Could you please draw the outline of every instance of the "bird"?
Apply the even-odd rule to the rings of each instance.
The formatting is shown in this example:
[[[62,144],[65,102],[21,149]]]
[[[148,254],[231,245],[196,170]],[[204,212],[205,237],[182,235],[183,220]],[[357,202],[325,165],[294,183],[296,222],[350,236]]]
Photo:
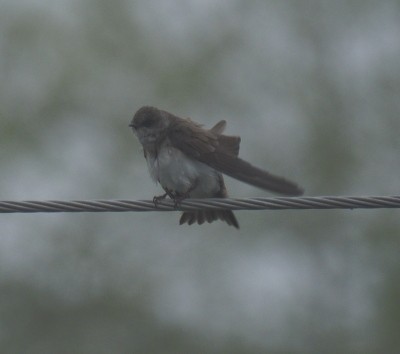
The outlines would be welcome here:
[[[221,120],[210,129],[206,129],[200,124],[193,121],[189,118],[181,118],[164,110],[151,106],[144,106],[136,111],[129,125],[141,144],[151,178],[160,184],[166,193],[153,198],[155,205],[167,196],[175,201],[175,206],[187,198],[227,198],[228,194],[222,174],[262,189],[288,196],[297,196],[303,194],[303,189],[296,184],[282,177],[274,175],[238,157],[241,139],[239,136],[231,136],[223,134],[227,124],[225,120]],[[202,210],[183,212],[180,219],[180,225],[187,223],[191,225],[195,223],[202,224],[206,222],[210,223],[219,219],[234,227],[239,229],[239,224],[233,212],[229,210],[206,209]]]

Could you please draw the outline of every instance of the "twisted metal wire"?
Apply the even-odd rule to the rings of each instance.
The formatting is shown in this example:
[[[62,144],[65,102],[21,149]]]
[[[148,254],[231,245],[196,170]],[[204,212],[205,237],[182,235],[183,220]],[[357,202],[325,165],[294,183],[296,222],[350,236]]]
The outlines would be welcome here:
[[[108,212],[149,211],[189,211],[203,209],[257,210],[312,209],[358,209],[387,208],[400,208],[400,196],[367,196],[363,197],[347,196],[319,196],[317,197],[281,197],[259,198],[230,198],[188,199],[184,200],[177,205],[171,200],[165,200],[161,201],[156,204],[151,200],[84,200],[62,201],[55,200],[43,201],[0,201],[0,213],[24,213],[47,212]]]

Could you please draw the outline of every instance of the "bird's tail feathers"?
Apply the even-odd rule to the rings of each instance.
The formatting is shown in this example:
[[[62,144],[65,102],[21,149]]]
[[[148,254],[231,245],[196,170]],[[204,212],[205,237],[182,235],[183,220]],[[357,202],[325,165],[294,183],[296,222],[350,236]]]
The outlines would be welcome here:
[[[200,225],[206,222],[210,223],[217,220],[221,220],[225,222],[229,225],[233,226],[239,230],[239,225],[237,220],[235,216],[231,210],[199,210],[192,212],[183,212],[183,213],[180,219],[180,225],[186,223],[191,225],[197,222]]]

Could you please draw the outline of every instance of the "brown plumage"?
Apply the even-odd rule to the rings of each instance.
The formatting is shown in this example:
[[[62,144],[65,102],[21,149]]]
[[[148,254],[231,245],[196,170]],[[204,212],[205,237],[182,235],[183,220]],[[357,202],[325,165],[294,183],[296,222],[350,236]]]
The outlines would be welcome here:
[[[222,135],[226,125],[226,121],[222,120],[209,130],[205,129],[199,124],[189,119],[183,119],[165,111],[160,110],[154,107],[142,107],[136,113],[130,125],[139,139],[143,146],[150,173],[154,179],[160,183],[169,196],[176,199],[189,198],[224,198],[228,197],[222,174],[228,175],[241,181],[269,191],[291,196],[300,195],[304,192],[298,185],[282,177],[276,176],[266,171],[254,166],[238,157],[241,139],[237,136]],[[180,219],[180,224],[209,223],[219,219],[224,221],[229,225],[240,228],[236,218],[231,210],[200,210],[192,212],[184,212]]]

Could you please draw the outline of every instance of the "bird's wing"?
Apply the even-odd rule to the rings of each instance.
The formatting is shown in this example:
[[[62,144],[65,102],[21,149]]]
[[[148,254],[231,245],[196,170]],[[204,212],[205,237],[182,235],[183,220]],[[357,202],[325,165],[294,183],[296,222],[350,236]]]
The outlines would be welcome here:
[[[221,135],[226,126],[226,121],[222,120],[209,130],[202,128],[202,126],[194,122],[189,119],[185,119],[174,117],[173,123],[170,125],[168,135],[173,145],[179,148],[188,155],[198,159],[202,155],[215,152],[222,152],[229,155],[238,156],[240,145],[240,137],[236,136]]]
[[[220,135],[218,132],[223,130],[225,124],[222,120],[210,130],[206,130],[192,121],[179,118],[170,125],[168,136],[172,145],[179,149],[187,155],[209,166],[222,173],[241,181],[266,190],[286,195],[300,195],[304,192],[298,185],[282,177],[273,175],[259,168],[254,166],[238,157],[240,138],[231,136]]]
[[[217,152],[213,154],[208,154],[201,157],[200,161],[229,176],[241,181],[263,189],[285,195],[294,196],[303,194],[303,189],[296,184],[282,177],[271,174],[268,172],[252,165],[246,161],[235,156]]]

